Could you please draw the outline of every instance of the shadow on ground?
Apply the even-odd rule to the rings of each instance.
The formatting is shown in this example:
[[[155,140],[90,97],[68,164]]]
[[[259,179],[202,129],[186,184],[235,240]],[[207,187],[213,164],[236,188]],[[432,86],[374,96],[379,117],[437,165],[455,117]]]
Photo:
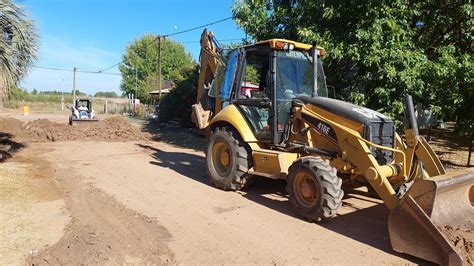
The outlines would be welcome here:
[[[149,163],[155,165],[162,167],[168,168],[182,175],[204,184],[208,186],[208,181],[206,171],[205,162],[205,158],[197,155],[184,152],[172,152],[159,149],[158,148],[143,144],[135,144],[139,147],[151,152],[151,156],[154,160]]]
[[[339,215],[328,221],[316,224],[314,226],[320,226],[355,240],[383,251],[387,253],[402,257],[416,264],[427,264],[427,262],[414,257],[398,253],[391,249],[387,227],[388,210],[381,204],[367,208],[361,208],[352,205],[345,201],[344,206],[356,209],[355,211],[347,214]],[[154,160],[149,162],[151,164],[172,169],[178,173],[202,184],[210,186],[206,173],[205,160],[203,156],[181,152],[173,152],[165,151],[151,146],[140,144],[136,145],[151,152],[151,156]],[[255,177],[254,182],[239,193],[244,197],[261,205],[289,216],[299,219],[301,219],[294,211],[287,199],[287,194],[285,188],[286,184],[286,180],[273,180],[265,178]],[[359,198],[368,194],[361,191],[349,190],[345,197],[347,200],[352,197]]]
[[[20,150],[25,147],[25,145],[21,143],[19,143],[13,140],[13,135],[9,133],[1,132],[0,133],[0,162],[3,162],[13,157],[14,154]]]
[[[363,208],[350,204],[346,199],[355,198],[371,201],[370,199],[366,199],[360,196],[366,197],[367,193],[356,190],[345,191],[343,206],[355,210],[349,213],[339,215],[329,220],[314,225],[320,226],[345,236],[393,255],[401,257],[417,264],[429,264],[425,261],[405,254],[398,253],[391,248],[387,226],[387,222],[389,212],[385,206],[381,204],[371,207]],[[294,210],[287,199],[286,184],[286,180],[274,180],[261,177],[257,177],[255,181],[247,188],[242,191],[243,197],[258,203],[264,206],[295,218],[301,219]],[[272,198],[266,197],[272,194]]]
[[[206,143],[205,137],[193,134],[191,129],[187,128],[180,128],[160,127],[159,122],[155,120],[148,120],[143,126],[142,130],[151,134],[154,141],[161,141],[173,145],[185,148],[189,148],[203,151]]]

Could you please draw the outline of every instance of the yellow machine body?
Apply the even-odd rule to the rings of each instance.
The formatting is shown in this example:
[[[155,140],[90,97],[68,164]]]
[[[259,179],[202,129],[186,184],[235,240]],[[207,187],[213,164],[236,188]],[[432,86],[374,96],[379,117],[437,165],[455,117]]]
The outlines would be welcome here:
[[[236,131],[251,151],[253,167],[248,170],[248,174],[277,179],[286,179],[290,167],[297,159],[308,156],[316,156],[329,161],[330,165],[336,169],[339,177],[353,183],[370,185],[391,211],[389,219],[389,232],[393,248],[398,251],[412,255],[441,264],[459,265],[463,263],[461,256],[439,229],[447,225],[457,225],[468,230],[473,230],[474,214],[474,169],[467,169],[461,172],[446,174],[445,169],[434,151],[423,137],[417,135],[417,131],[409,128],[405,130],[404,139],[394,132],[393,146],[382,145],[373,142],[365,136],[366,125],[345,115],[309,102],[298,102],[291,107],[291,133],[285,143],[271,146],[268,142],[260,141],[255,135],[249,122],[238,107],[237,101],[223,106],[220,100],[213,110],[200,110],[199,106],[201,102],[198,97],[198,103],[193,108],[195,121],[202,120],[197,124],[209,137],[216,128],[227,127]],[[312,46],[282,39],[267,40],[254,45],[268,45],[273,49],[280,49],[281,43],[292,44],[295,49],[310,50]],[[382,163],[374,155],[374,150],[387,152],[394,154],[389,161]],[[396,187],[413,182],[412,186],[402,198],[397,195]],[[367,116],[373,116],[372,111],[364,108],[352,110]],[[298,143],[302,149],[294,150],[285,148],[287,143]],[[324,49],[317,47],[321,56],[325,53]],[[204,83],[205,77],[201,77],[200,86]],[[337,100],[333,100],[334,104],[338,104]],[[203,91],[197,96],[202,97]]]

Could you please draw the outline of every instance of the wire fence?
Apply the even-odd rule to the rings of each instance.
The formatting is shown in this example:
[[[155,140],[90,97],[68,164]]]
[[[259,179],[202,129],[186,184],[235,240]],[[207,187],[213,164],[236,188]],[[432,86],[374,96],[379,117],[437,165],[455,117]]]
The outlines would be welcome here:
[[[473,147],[473,134],[467,135],[459,135],[455,133],[453,123],[448,123],[445,128],[439,129],[428,129],[420,131],[420,132],[427,140],[430,145],[434,150],[446,168],[457,168],[474,167],[474,155],[472,151]]]

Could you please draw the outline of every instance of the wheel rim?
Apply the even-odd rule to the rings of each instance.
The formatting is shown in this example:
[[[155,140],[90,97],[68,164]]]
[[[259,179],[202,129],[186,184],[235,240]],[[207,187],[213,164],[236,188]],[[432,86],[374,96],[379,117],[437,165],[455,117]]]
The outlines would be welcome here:
[[[230,149],[226,143],[222,142],[217,142],[213,145],[212,152],[212,161],[215,169],[219,176],[225,176],[230,172],[231,166],[232,157],[231,154]]]
[[[294,179],[294,190],[296,197],[297,201],[301,204],[307,207],[312,207],[316,203],[317,193],[316,183],[314,181],[311,174],[306,171],[301,171],[297,173]]]

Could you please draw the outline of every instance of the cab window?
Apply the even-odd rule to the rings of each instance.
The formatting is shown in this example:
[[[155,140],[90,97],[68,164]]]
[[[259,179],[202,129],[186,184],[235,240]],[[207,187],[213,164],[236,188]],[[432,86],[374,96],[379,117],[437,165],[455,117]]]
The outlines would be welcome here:
[[[209,91],[209,96],[214,97],[218,97],[224,100],[229,100],[231,94],[232,86],[234,82],[237,65],[238,60],[239,50],[236,49],[231,51],[226,57],[226,64],[224,65],[220,64],[216,71],[216,76],[211,85],[211,89]]]

